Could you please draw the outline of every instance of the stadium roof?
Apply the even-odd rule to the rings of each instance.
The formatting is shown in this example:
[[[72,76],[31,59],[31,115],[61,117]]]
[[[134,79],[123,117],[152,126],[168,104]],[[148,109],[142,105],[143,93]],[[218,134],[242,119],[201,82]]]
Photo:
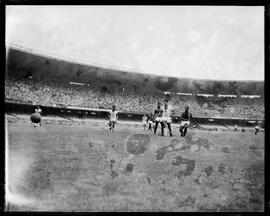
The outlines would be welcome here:
[[[76,62],[62,60],[54,57],[50,57],[19,50],[11,47],[8,51],[7,62],[7,74],[12,77],[25,77],[28,72],[32,71],[34,77],[41,79],[56,79],[68,82],[89,84],[106,82],[115,83],[115,85],[121,88],[134,88],[142,93],[144,92],[153,93],[161,92],[162,94],[166,91],[174,93],[185,92],[195,94],[225,94],[250,95],[254,94],[259,95],[264,95],[264,82],[252,81],[245,82],[233,81],[221,81],[201,80],[197,80],[185,78],[179,78],[163,77],[151,75],[135,73],[127,73],[123,71],[108,68],[106,69],[94,66],[79,64]]]

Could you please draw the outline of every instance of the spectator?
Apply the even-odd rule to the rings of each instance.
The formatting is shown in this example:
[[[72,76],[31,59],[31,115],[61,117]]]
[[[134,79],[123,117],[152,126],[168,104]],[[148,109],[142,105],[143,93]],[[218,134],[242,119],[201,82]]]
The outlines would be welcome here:
[[[92,83],[91,85],[77,86],[72,85],[68,82],[53,80],[49,80],[35,81],[34,79],[20,80],[10,78],[5,81],[5,100],[21,103],[40,104],[44,106],[75,106],[79,107],[104,108],[109,109],[113,103],[122,108],[122,111],[138,112],[149,113],[153,111],[157,102],[164,99],[163,95],[143,95],[136,93],[134,89],[124,85],[124,89],[119,87],[112,90],[113,94],[99,92],[103,85],[102,86],[97,83]],[[174,107],[175,111],[174,115],[180,115],[186,104],[188,103],[192,109],[194,116],[219,117],[233,117],[264,118],[264,102],[262,98],[257,98],[253,99],[247,98],[227,98],[221,101],[211,101],[211,99],[204,98],[202,103],[192,96],[184,96],[172,95],[170,102]]]

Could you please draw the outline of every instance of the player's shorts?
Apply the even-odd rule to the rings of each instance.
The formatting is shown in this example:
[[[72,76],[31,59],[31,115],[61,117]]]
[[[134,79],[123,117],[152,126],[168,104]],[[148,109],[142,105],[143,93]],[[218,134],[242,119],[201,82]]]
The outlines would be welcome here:
[[[116,119],[112,119],[109,121],[109,125],[113,124],[112,123],[116,124],[116,122],[117,124]]]
[[[155,121],[158,121],[158,123],[161,119],[161,117],[157,117],[156,116]]]
[[[190,121],[181,121],[180,126],[189,126],[190,125]]]
[[[143,125],[146,125],[148,123],[145,121],[143,121]]]
[[[153,124],[153,122],[152,121],[148,121],[149,124]]]
[[[168,123],[171,123],[172,122],[171,117],[161,117],[160,121],[164,121]]]

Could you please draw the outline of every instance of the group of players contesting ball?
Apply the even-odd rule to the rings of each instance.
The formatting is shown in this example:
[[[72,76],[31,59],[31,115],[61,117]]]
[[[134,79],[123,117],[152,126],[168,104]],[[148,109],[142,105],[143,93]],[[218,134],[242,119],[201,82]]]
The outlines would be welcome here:
[[[168,99],[164,99],[164,104],[162,107],[160,102],[157,103],[157,107],[154,111],[154,113],[155,114],[151,113],[147,117],[144,113],[143,120],[143,125],[144,131],[146,128],[148,123],[148,130],[152,130],[152,126],[154,126],[154,134],[156,134],[159,123],[161,127],[161,136],[164,136],[164,129],[168,127],[169,133],[169,135],[172,136],[171,124],[172,122],[172,116],[174,112],[174,110],[172,106],[168,104]],[[179,132],[180,132],[181,136],[185,136],[187,132],[187,129],[190,125],[190,120],[192,121],[195,126],[197,124],[189,111],[189,107],[187,105],[184,112],[181,115]],[[109,113],[109,130],[113,132],[116,122],[117,124],[118,113],[116,110],[116,106],[114,105],[113,104],[112,109]]]
[[[148,123],[148,130],[152,131],[152,127],[154,127],[154,134],[156,134],[159,123],[161,127],[161,136],[164,136],[164,129],[167,128],[169,132],[169,134],[172,138],[171,122],[172,124],[172,116],[174,113],[174,108],[170,105],[168,104],[169,100],[165,98],[164,103],[163,107],[160,102],[157,103],[157,107],[154,111],[154,115],[153,113],[150,113],[147,117],[144,113],[143,119],[142,117],[143,123],[143,127],[145,131],[146,128]],[[192,126],[191,123],[192,120],[193,126],[194,127],[196,128],[200,126],[195,122],[195,121],[192,115],[189,111],[189,106],[185,106],[185,111],[181,114],[180,119],[180,124],[179,131],[181,136],[183,137],[187,134],[187,129]],[[109,129],[110,131],[114,131],[115,125],[117,124],[118,116],[118,111],[116,111],[116,107],[114,104],[111,111],[110,109],[108,116],[109,118]],[[42,111],[41,109],[38,105],[34,112],[31,116],[31,120],[34,124],[35,128],[38,123],[41,127],[41,117]],[[259,131],[259,127],[257,124],[255,127],[255,134],[256,136]],[[237,131],[237,127],[233,131]]]

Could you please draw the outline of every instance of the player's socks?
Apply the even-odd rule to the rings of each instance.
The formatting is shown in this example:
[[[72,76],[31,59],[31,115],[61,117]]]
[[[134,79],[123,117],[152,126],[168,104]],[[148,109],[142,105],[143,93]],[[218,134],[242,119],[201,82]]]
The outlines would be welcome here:
[[[180,127],[179,131],[182,135],[183,131],[182,127]]]

